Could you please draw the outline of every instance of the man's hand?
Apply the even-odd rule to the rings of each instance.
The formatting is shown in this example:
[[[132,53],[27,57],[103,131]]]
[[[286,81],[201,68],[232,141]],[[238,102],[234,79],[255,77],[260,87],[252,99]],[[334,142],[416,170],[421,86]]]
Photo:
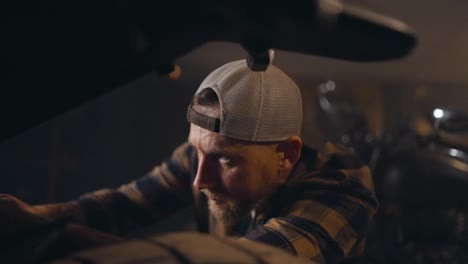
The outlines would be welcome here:
[[[7,194],[0,194],[0,240],[9,239],[47,223],[48,223],[48,219],[40,215],[39,211],[32,206],[29,205],[18,199],[17,198]]]

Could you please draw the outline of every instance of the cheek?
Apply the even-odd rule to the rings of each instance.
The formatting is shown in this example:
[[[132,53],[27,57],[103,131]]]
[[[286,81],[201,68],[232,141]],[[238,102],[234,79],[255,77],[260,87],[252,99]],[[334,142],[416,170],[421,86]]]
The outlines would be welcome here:
[[[265,185],[266,171],[259,168],[244,169],[237,168],[230,170],[224,170],[222,174],[223,184],[226,191],[230,196],[236,200],[241,201],[251,201],[257,199],[262,193]]]
[[[229,194],[234,195],[240,192],[245,184],[245,179],[243,171],[238,168],[230,168],[228,169],[221,169],[221,178],[223,186]]]

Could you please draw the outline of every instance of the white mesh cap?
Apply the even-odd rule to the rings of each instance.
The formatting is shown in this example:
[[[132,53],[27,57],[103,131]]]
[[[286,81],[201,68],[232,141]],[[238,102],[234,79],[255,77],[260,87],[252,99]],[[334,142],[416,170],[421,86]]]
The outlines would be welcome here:
[[[300,91],[294,81],[281,70],[273,65],[269,65],[266,71],[252,71],[247,65],[245,59],[228,63],[215,70],[207,76],[198,89],[195,94],[205,89],[210,88],[214,90],[218,96],[219,100],[221,113],[220,120],[216,122],[216,131],[221,135],[237,139],[257,142],[274,141],[281,141],[293,135],[300,135],[302,120],[302,104]],[[190,107],[188,115],[189,121],[206,128],[189,115],[194,112]]]

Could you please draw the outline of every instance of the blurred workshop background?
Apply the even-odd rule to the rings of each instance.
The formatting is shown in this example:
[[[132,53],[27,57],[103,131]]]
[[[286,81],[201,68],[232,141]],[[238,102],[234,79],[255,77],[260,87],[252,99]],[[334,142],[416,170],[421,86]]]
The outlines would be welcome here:
[[[460,254],[466,247],[468,223],[464,193],[468,184],[468,162],[466,137],[468,120],[465,115],[468,111],[468,14],[468,2],[455,0],[440,1],[432,0],[405,1],[401,0],[349,0],[345,1],[403,20],[414,29],[418,38],[418,45],[409,56],[398,60],[375,63],[363,63],[349,62],[276,50],[274,64],[285,70],[300,86],[304,100],[304,114],[303,137],[306,144],[317,145],[327,139],[349,145],[373,166],[379,197],[382,201],[381,211],[384,227],[394,233],[379,241],[385,245],[373,251],[398,248],[402,255],[407,254],[421,263],[463,263],[443,261],[466,258]],[[10,193],[32,204],[70,200],[86,192],[102,188],[116,187],[144,174],[170,155],[171,150],[187,138],[188,124],[185,118],[187,106],[192,94],[207,74],[228,61],[246,58],[246,52],[237,44],[216,42],[203,45],[175,62],[182,67],[182,77],[177,80],[170,80],[151,73],[129,83],[30,129],[0,142],[0,193]],[[419,241],[439,241],[436,246],[418,246]],[[436,249],[428,253],[428,248]]]

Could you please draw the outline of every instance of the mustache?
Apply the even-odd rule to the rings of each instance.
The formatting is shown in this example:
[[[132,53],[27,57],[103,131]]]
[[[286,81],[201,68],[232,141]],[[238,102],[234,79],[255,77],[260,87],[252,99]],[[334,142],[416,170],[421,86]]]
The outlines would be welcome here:
[[[213,200],[230,200],[227,196],[221,193],[212,191],[208,189],[201,189],[200,191],[206,195],[208,199]]]

